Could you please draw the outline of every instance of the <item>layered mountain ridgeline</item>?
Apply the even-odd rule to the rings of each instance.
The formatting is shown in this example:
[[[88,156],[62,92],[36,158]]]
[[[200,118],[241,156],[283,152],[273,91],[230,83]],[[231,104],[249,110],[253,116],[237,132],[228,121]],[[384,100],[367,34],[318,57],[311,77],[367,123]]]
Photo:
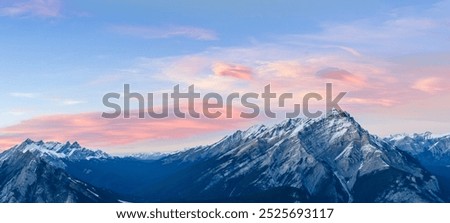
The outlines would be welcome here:
[[[408,135],[406,134],[389,136],[385,139],[389,144],[409,153],[416,159],[430,172],[438,178],[441,188],[445,195],[446,200],[450,200],[450,134],[438,136],[432,134],[428,132],[421,134],[416,134]]]
[[[85,160],[105,158],[109,156],[101,151],[94,152],[80,147],[77,143],[69,144],[34,142],[27,139],[24,143],[0,154],[0,202],[40,203],[49,202],[81,202],[85,203],[96,202],[117,202],[118,197],[113,193],[107,190],[98,188],[74,178],[65,171],[65,162],[72,160]]]
[[[125,157],[114,157],[100,151],[92,151],[81,147],[77,144],[67,144],[35,142],[29,140],[5,152],[0,155],[0,183],[2,190],[0,197],[2,202],[114,202],[122,200],[133,202],[443,202],[448,201],[446,184],[442,182],[443,178],[431,170],[418,155],[404,148],[399,140],[382,139],[368,133],[346,112],[333,111],[330,115],[315,119],[290,119],[271,127],[255,126],[245,131],[238,131],[209,146],[202,146],[169,155],[156,154]],[[447,151],[449,143],[429,141],[427,145],[439,144],[439,151]],[[421,147],[423,151],[438,151],[435,147]],[[444,161],[434,163],[441,167],[445,161],[443,157]],[[43,167],[34,169],[34,165]],[[29,173],[30,177],[23,177]]]

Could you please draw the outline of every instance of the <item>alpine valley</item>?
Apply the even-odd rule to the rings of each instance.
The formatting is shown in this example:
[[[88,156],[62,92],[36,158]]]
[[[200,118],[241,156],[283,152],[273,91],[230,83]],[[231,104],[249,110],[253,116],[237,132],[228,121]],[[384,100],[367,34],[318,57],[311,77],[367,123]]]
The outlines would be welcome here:
[[[329,114],[317,119],[289,119],[270,127],[262,125],[252,127],[245,131],[238,131],[211,145],[201,146],[170,154],[141,154],[125,157],[112,156],[101,151],[95,151],[84,148],[77,143],[58,143],[27,140],[0,154],[0,202],[132,202],[343,202],[450,202],[450,135],[435,136],[430,133],[409,135],[395,135],[385,138],[376,137],[365,130],[346,112],[334,110]]]

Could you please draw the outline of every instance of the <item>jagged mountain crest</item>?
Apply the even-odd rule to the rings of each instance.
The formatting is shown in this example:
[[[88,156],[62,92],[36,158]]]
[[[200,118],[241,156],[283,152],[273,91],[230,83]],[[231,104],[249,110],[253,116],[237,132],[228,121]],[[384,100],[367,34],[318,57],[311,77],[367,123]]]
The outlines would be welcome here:
[[[255,126],[245,131],[238,131],[209,146],[204,146],[181,152],[162,159],[167,163],[187,162],[194,163],[215,163],[204,168],[201,164],[193,171],[199,173],[189,178],[194,179],[194,184],[204,185],[201,193],[211,196],[218,191],[230,197],[244,196],[251,187],[255,190],[269,190],[273,188],[296,188],[306,193],[311,200],[342,202],[363,201],[390,201],[402,199],[406,202],[413,200],[439,200],[439,188],[436,181],[406,154],[394,148],[365,130],[346,112],[334,110],[330,114],[314,119],[289,119],[272,127],[260,126]],[[381,189],[370,196],[365,196],[365,182],[374,180],[378,177],[388,177],[392,180],[385,185],[394,188],[401,185],[405,185],[417,180],[423,182],[427,189],[414,188],[409,191],[410,196],[401,198],[398,192]],[[246,181],[245,185],[235,184],[242,181]]]
[[[334,110],[329,114],[313,119],[304,118],[288,119],[272,126],[257,125],[243,131],[237,131],[210,145],[202,146],[171,154],[165,154],[161,157],[146,159],[146,154],[124,157],[113,157],[100,151],[94,151],[83,148],[77,143],[47,143],[28,140],[6,152],[0,154],[0,166],[10,161],[10,157],[32,156],[58,169],[63,170],[67,177],[91,184],[96,188],[104,188],[126,197],[131,201],[146,202],[329,202],[442,202],[441,189],[436,178],[423,168],[416,159],[386,140],[370,134],[349,114],[343,111]]]
[[[44,156],[57,159],[67,159],[74,160],[87,159],[91,159],[110,158],[111,156],[103,151],[99,150],[94,151],[80,146],[78,142],[71,143],[69,142],[64,143],[52,142],[34,141],[30,139],[27,139],[22,143],[5,152],[4,156],[8,155],[7,153],[23,152],[21,153],[29,152],[33,153],[39,156]]]
[[[85,202],[112,202],[116,201],[113,194],[78,180],[66,172],[66,165],[65,161],[89,158],[93,154],[105,154],[102,152],[96,152],[83,148],[77,143],[68,143],[64,144],[51,142],[44,143],[42,140],[37,142],[27,139],[21,144],[16,146],[11,149],[0,154],[0,202],[34,202],[42,203]]]
[[[409,134],[393,135],[385,138],[384,140],[393,146],[397,148],[410,154],[415,157],[420,161],[427,166],[434,166],[438,165],[445,166],[450,166],[450,134],[438,135],[434,135],[428,132],[420,134]]]
[[[230,135],[226,136],[217,142],[211,145],[207,146],[200,146],[189,149],[177,153],[174,155],[180,154],[185,157],[185,160],[189,160],[193,158],[188,155],[193,154],[197,151],[202,151],[202,156],[209,155],[211,156],[223,152],[223,149],[230,149],[234,147],[229,145],[233,142],[237,142],[238,143],[261,137],[262,138],[269,138],[285,136],[288,131],[291,136],[301,131],[305,128],[315,123],[328,118],[339,117],[346,117],[353,124],[357,126],[364,131],[354,119],[347,112],[334,109],[329,114],[325,114],[318,118],[313,119],[305,118],[293,118],[287,119],[271,127],[261,124],[252,126],[246,130],[239,130]],[[214,151],[205,151],[211,149],[209,148],[214,148]]]

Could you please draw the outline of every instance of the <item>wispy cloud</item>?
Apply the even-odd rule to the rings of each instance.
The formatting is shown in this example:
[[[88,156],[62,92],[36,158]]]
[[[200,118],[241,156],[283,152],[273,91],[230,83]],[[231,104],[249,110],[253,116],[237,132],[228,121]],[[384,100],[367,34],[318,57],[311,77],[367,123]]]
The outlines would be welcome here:
[[[87,102],[83,100],[81,100],[68,98],[64,98],[51,96],[45,94],[39,93],[19,92],[13,92],[8,94],[12,97],[14,97],[20,99],[35,99],[44,102],[44,101],[51,102],[52,102],[59,105],[70,106],[74,105],[83,104]]]
[[[181,118],[171,117],[163,119],[154,119],[150,118],[142,119],[137,118],[137,112],[133,112],[132,118],[128,119],[119,118],[115,119],[108,119],[102,118],[100,112],[92,112],[90,113],[85,113],[65,115],[53,115],[36,117],[8,127],[0,128],[0,148],[5,149],[10,147],[22,141],[27,138],[40,139],[51,141],[60,141],[60,142],[77,140],[86,146],[93,147],[116,147],[148,140],[172,140],[188,138],[202,134],[210,134],[219,131],[230,131],[247,125],[254,120],[234,118],[230,119],[225,117],[217,119],[201,118],[197,119],[193,118],[179,119]],[[233,113],[237,112],[236,108],[233,108]]]
[[[316,74],[318,77],[326,79],[337,80],[346,82],[354,84],[361,85],[365,84],[363,78],[357,76],[353,74],[346,70],[338,68],[332,67],[328,67],[318,71]]]
[[[111,27],[112,31],[119,33],[123,35],[128,35],[148,39],[161,39],[177,37],[181,37],[198,40],[206,40],[208,41],[213,40],[217,40],[218,38],[215,32],[211,30],[197,27],[187,26],[169,26],[163,27],[141,26],[122,25],[119,25]]]
[[[335,46],[332,45],[328,46],[323,46],[327,48],[327,47],[332,48],[337,48],[347,52],[354,56],[359,57],[363,56],[362,55],[359,51],[353,48],[345,46]]]
[[[61,4],[60,0],[40,0],[18,1],[13,1],[8,0],[0,2],[0,15],[5,16],[15,17],[19,16],[27,16],[48,17],[57,17],[61,15]]]
[[[27,113],[28,112],[30,111],[27,109],[11,109],[11,110],[7,112],[9,114],[15,116],[21,116]]]
[[[343,99],[343,103],[351,108],[356,107],[367,109],[391,107],[409,103],[419,99],[427,98],[429,92],[440,92],[449,90],[441,84],[448,75],[450,66],[444,63],[446,54],[442,55],[438,54],[431,60],[421,59],[420,65],[404,57],[404,51],[396,51],[389,48],[386,52],[380,53],[378,48],[386,48],[385,44],[394,42],[398,42],[408,49],[417,42],[423,42],[419,38],[421,34],[414,32],[414,26],[407,25],[412,21],[398,18],[399,22],[392,24],[385,22],[389,28],[402,26],[405,32],[415,35],[404,41],[404,36],[393,34],[384,36],[382,44],[369,36],[365,37],[360,35],[355,42],[351,42],[351,36],[342,37],[343,44],[336,43],[333,38],[327,39],[323,33],[318,33],[313,37],[300,37],[274,43],[256,43],[249,47],[211,48],[195,54],[162,58],[141,58],[138,66],[132,68],[136,73],[145,74],[153,73],[155,79],[163,79],[169,82],[186,85],[195,84],[197,90],[205,92],[212,91],[224,94],[230,93],[230,89],[236,92],[260,92],[263,87],[270,83],[274,91],[295,93],[294,95],[301,96],[309,92],[316,92],[323,93],[325,82],[334,82],[335,91],[346,91],[350,94]],[[434,29],[433,23],[423,22],[418,24],[422,24],[422,29]],[[431,75],[438,77],[441,83],[435,79],[425,80]],[[363,26],[358,24],[357,29],[364,33]],[[353,23],[339,25],[343,27],[353,26]],[[441,50],[446,50],[448,46],[443,43]],[[372,43],[372,47],[361,43]],[[420,52],[417,57],[423,58]],[[323,39],[317,43],[315,39]]]
[[[9,94],[11,95],[9,96],[20,98],[36,98],[40,95],[37,93],[33,93],[17,92],[13,92]]]
[[[315,33],[287,35],[281,37],[281,40],[296,44],[312,43],[332,47],[336,47],[346,51],[356,56],[360,56],[362,52],[385,54],[404,54],[422,52],[429,50],[442,50],[443,47],[449,47],[448,37],[450,17],[447,12],[450,10],[450,1],[447,0],[438,2],[429,8],[411,9],[414,7],[408,8],[400,8],[390,11],[382,17],[366,17],[362,19],[343,23],[333,22],[323,22],[321,30]]]
[[[448,81],[441,79],[437,77],[426,77],[428,78],[423,78],[419,80],[418,80],[413,84],[412,88],[415,89],[431,94],[440,92],[445,90],[449,90],[448,83],[449,85]]]
[[[62,101],[61,99],[61,104],[64,105],[76,105],[86,103],[85,101],[77,100],[67,99],[63,99]]]
[[[375,100],[372,98],[364,98],[350,97],[345,99],[346,103],[354,104],[358,105],[371,106],[375,105],[376,106],[380,105],[386,107],[390,107],[399,103],[398,101],[395,101],[391,99],[387,99],[379,98],[376,100]]]

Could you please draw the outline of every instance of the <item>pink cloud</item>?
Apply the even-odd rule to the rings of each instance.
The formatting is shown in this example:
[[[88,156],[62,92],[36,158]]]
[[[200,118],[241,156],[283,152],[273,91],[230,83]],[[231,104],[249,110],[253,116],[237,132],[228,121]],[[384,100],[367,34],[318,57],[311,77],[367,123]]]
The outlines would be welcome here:
[[[337,80],[345,82],[352,84],[356,84],[359,85],[364,84],[364,79],[353,74],[346,70],[338,68],[331,67],[327,67],[329,68],[322,69],[317,72],[316,75],[321,78]]]
[[[444,90],[448,89],[448,83],[440,78],[436,77],[428,77],[426,78],[420,79],[415,82],[412,87],[414,89],[416,89],[430,94],[437,93]]]
[[[241,79],[248,80],[252,79],[252,72],[250,68],[242,65],[237,65],[222,63],[215,63],[212,68],[212,69],[214,73],[215,74],[219,76],[227,76],[236,78]]]
[[[61,6],[61,2],[58,0],[30,0],[28,1],[6,1],[0,4],[0,15],[13,17],[16,16],[29,16],[50,17],[56,17],[60,16]]]
[[[354,97],[350,98],[344,98],[344,103],[346,103],[358,105],[380,105],[384,107],[390,107],[395,105],[399,103],[398,102],[394,100],[390,99],[380,98],[368,98],[370,97],[364,98],[357,98]]]
[[[5,149],[17,144],[28,138],[39,140],[63,142],[75,140],[88,147],[112,147],[123,146],[148,140],[171,140],[182,139],[200,135],[213,133],[219,131],[234,130],[244,127],[248,127],[253,120],[239,118],[240,108],[236,107],[231,108],[232,114],[232,118],[226,118],[226,112],[225,108],[219,109],[211,109],[210,112],[221,111],[223,115],[218,118],[213,119],[202,116],[199,118],[190,118],[186,108],[182,106],[181,110],[187,114],[185,118],[170,117],[162,119],[156,119],[146,116],[146,119],[139,119],[136,111],[132,113],[131,118],[125,119],[121,117],[114,119],[108,119],[102,118],[100,112],[85,113],[65,115],[53,115],[36,117],[8,127],[0,128],[0,148]],[[201,112],[202,104],[198,104],[195,108],[197,112]],[[156,112],[161,109],[155,108]]]
[[[298,78],[300,74],[304,74],[308,72],[306,68],[302,66],[300,62],[296,60],[278,60],[276,61],[270,61],[256,68],[257,73],[263,76],[270,76],[270,77],[274,76],[278,78]]]

